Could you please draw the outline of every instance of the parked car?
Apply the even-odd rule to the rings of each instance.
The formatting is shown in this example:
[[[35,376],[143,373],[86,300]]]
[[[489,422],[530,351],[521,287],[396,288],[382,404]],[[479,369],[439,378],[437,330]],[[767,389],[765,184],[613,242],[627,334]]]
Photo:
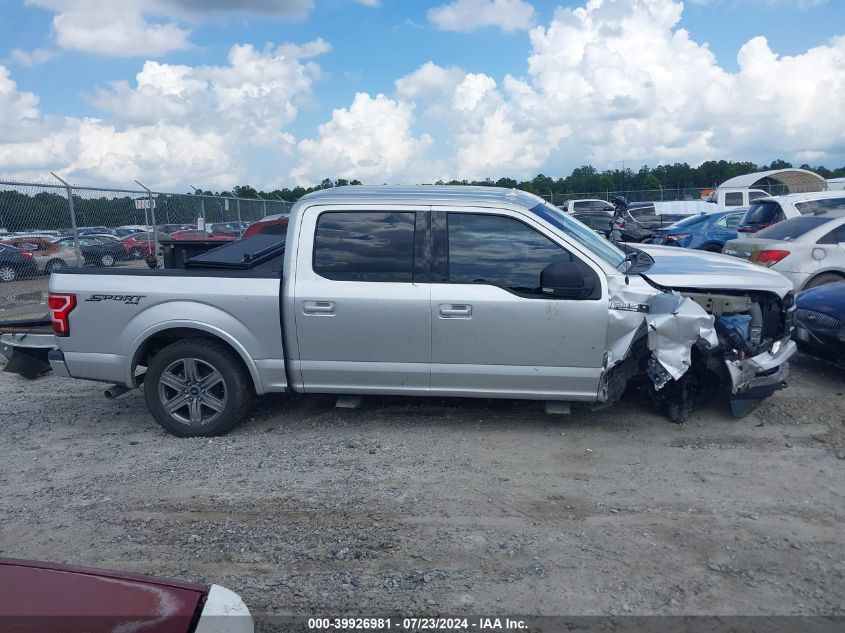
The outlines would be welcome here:
[[[177,231],[170,235],[170,239],[177,240],[201,240],[224,241],[231,241],[236,239],[236,237],[228,235],[210,234],[203,230],[199,229],[193,229],[189,230]]]
[[[214,632],[253,633],[254,624],[248,608],[237,594],[221,586],[195,583],[136,574],[45,562],[0,558],[0,617],[4,630],[28,633],[52,633],[56,631],[67,631],[93,633],[143,631],[147,633],[210,633]]]
[[[744,259],[779,272],[791,282],[796,292],[845,279],[845,210],[815,215],[810,215],[792,218],[760,231],[752,237],[743,237],[726,242],[722,253]]]
[[[108,234],[117,236],[113,229],[103,226],[97,226],[93,227],[78,227],[78,235]]]
[[[212,223],[207,226],[208,232],[213,235],[231,236],[236,238],[240,236],[240,231],[234,228],[228,223]]]
[[[796,298],[796,319],[793,337],[801,351],[833,362],[845,368],[845,281],[822,285],[799,293]]]
[[[172,232],[179,231],[195,229],[197,227],[192,224],[162,224],[157,227],[160,232],[163,233],[171,234]]]
[[[245,239],[259,234],[272,235],[278,235],[281,239],[286,235],[290,217],[289,214],[278,214],[274,215],[269,215],[258,221],[250,225],[245,231],[242,237]]]
[[[80,250],[87,266],[108,267],[114,266],[119,261],[128,259],[128,255],[121,242],[108,240],[91,236],[84,236],[80,235],[78,239]],[[69,237],[57,240],[56,244],[63,247],[74,248],[74,238]]]
[[[0,282],[11,282],[26,277],[34,275],[37,271],[37,267],[32,254],[7,244],[0,244]]]
[[[156,240],[170,239],[170,234],[160,233],[156,235],[151,232],[140,232],[128,236],[122,239],[120,243],[124,251],[129,259],[142,259],[148,255],[156,255]]]
[[[139,225],[137,226],[128,225],[124,226],[118,227],[114,229],[116,236],[122,239],[130,235],[131,235],[149,230],[149,227]]]
[[[4,244],[9,244],[32,254],[38,271],[50,273],[59,268],[76,265],[77,261],[76,255],[73,245],[68,246],[40,237],[26,237],[24,238],[14,238],[3,240]]]
[[[568,213],[581,213],[601,212],[613,214],[614,210],[614,205],[607,201],[600,199],[583,199],[579,200],[570,200],[559,206],[559,208]]]
[[[579,221],[608,238],[612,229],[613,215],[602,211],[595,212],[576,212],[571,215]],[[645,242],[650,241],[653,233],[652,229],[646,227],[636,220],[630,217],[623,217],[623,221],[620,229],[622,242]]]
[[[653,236],[652,243],[720,253],[726,241],[737,238],[737,228],[745,214],[745,209],[739,209],[734,211],[727,211],[696,215],[679,221],[669,227],[655,230]]]
[[[755,200],[768,197],[769,193],[759,189],[752,189],[741,187],[720,187],[713,191],[707,198],[707,202],[717,205],[720,210],[728,210],[734,208],[743,207],[747,209]]]
[[[682,421],[707,392],[707,385],[722,389],[737,417],[746,414],[763,399],[782,388],[793,352],[791,285],[776,272],[711,253],[651,245],[625,245],[624,252],[566,213],[531,194],[494,188],[436,187],[401,188],[356,186],[327,189],[304,196],[293,208],[285,245],[274,235],[260,235],[222,245],[187,262],[183,270],[114,269],[84,275],[61,269],[49,279],[55,347],[49,353],[50,366],[60,376],[111,382],[111,397],[142,386],[150,410],[161,426],[179,437],[224,434],[247,417],[255,394],[274,392],[520,398],[601,408],[619,400],[630,381],[639,381],[673,420]],[[523,334],[512,337],[513,323],[519,323]]]
[[[845,192],[839,191],[826,191],[822,192],[800,193],[760,198],[750,205],[741,223],[737,228],[739,233],[754,233],[784,220],[803,215],[810,215],[845,208]]]

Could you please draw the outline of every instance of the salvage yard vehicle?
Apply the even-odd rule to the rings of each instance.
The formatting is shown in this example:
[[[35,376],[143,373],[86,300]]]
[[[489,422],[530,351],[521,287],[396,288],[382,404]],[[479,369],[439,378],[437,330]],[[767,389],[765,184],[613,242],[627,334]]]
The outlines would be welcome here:
[[[76,254],[73,246],[66,246],[42,237],[18,237],[5,240],[2,243],[11,245],[31,254],[39,272],[51,273],[59,268],[76,265]]]
[[[726,211],[706,214],[704,213],[684,219],[666,228],[655,230],[652,243],[719,253],[727,241],[737,237],[737,228],[745,213],[745,209],[733,211]]]
[[[737,229],[739,233],[755,233],[772,225],[788,219],[805,215],[812,215],[845,208],[845,193],[833,191],[822,191],[774,196],[757,199],[748,209],[742,221]]]
[[[101,267],[112,267],[119,261],[128,259],[127,254],[120,241],[107,239],[90,235],[83,236],[79,235],[78,242],[80,251],[87,265]],[[61,247],[74,248],[76,240],[71,237],[58,239],[55,243]]]
[[[796,325],[793,337],[797,342],[800,350],[811,355],[833,362],[841,367],[845,367],[845,281],[827,284],[800,293],[796,298]]]
[[[777,271],[791,282],[795,292],[829,283],[845,280],[845,209],[819,214],[792,218],[763,230],[751,237],[738,238],[727,242],[723,250],[724,254],[742,258]]]
[[[254,624],[249,610],[237,594],[221,586],[186,582],[118,571],[112,571],[53,563],[0,558],[0,618],[6,631],[17,631],[23,633],[51,633],[55,631],[84,631],[91,633],[125,631],[144,631],[150,633],[213,633],[223,631],[234,633],[253,633]]]
[[[24,277],[28,277],[34,275],[37,269],[32,253],[28,252],[7,244],[0,244],[0,282],[12,282]]]
[[[150,412],[165,429],[180,437],[224,434],[248,416],[253,396],[270,392],[334,393],[350,401],[363,394],[418,395],[546,400],[548,410],[564,411],[573,403],[597,409],[618,401],[628,385],[642,384],[671,418],[683,422],[700,398],[719,387],[727,393],[735,416],[741,416],[784,385],[795,344],[790,338],[794,310],[790,283],[773,271],[722,255],[654,245],[624,245],[624,252],[564,212],[531,194],[498,188],[432,186],[399,188],[354,186],[324,190],[302,197],[292,209],[285,242],[272,235],[259,235],[225,245],[194,257],[180,270],[63,270],[51,276],[48,290],[56,347],[48,353],[51,367],[61,376],[115,383],[106,393],[113,397],[142,385]]]

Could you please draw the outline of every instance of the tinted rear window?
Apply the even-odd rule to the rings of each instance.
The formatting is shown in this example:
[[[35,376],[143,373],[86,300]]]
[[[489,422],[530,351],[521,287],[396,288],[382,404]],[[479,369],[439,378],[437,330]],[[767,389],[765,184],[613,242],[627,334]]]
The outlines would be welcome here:
[[[831,221],[836,218],[821,216],[804,216],[789,219],[764,229],[757,233],[755,237],[777,240],[795,239],[824,224]]]
[[[743,220],[743,224],[762,224],[773,223],[781,212],[781,208],[779,204],[775,202],[759,202],[751,205]]]

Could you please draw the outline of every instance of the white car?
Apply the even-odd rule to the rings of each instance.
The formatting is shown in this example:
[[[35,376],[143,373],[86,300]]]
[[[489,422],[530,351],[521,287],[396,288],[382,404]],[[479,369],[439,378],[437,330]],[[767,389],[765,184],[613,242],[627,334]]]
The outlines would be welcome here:
[[[739,257],[772,269],[782,274],[792,283],[796,292],[829,283],[845,280],[845,209],[814,215],[805,215],[789,219],[762,230],[753,237],[744,237],[727,242],[722,250],[723,254]]]
[[[751,205],[738,229],[738,233],[754,233],[786,219],[845,208],[845,191],[825,191],[821,192],[799,193],[778,196],[772,196],[755,200]]]

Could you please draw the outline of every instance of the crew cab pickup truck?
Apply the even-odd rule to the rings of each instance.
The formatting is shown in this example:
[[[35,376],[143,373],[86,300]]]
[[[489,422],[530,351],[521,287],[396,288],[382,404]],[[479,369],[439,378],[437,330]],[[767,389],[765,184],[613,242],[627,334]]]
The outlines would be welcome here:
[[[617,247],[559,209],[531,194],[498,188],[438,187],[393,188],[352,186],[320,191],[304,197],[293,207],[284,239],[267,234],[231,243],[188,261],[185,270],[58,270],[48,284],[56,343],[48,362],[62,376],[113,383],[111,395],[143,386],[149,409],[161,426],[179,437],[224,434],[246,417],[255,394],[285,392],[529,399],[601,407],[618,400],[629,383],[642,383],[674,420],[683,420],[707,389],[720,388],[728,394],[735,414],[741,415],[785,384],[788,360],[797,348],[790,338],[793,310],[791,284],[776,272],[727,256],[652,245]]]

